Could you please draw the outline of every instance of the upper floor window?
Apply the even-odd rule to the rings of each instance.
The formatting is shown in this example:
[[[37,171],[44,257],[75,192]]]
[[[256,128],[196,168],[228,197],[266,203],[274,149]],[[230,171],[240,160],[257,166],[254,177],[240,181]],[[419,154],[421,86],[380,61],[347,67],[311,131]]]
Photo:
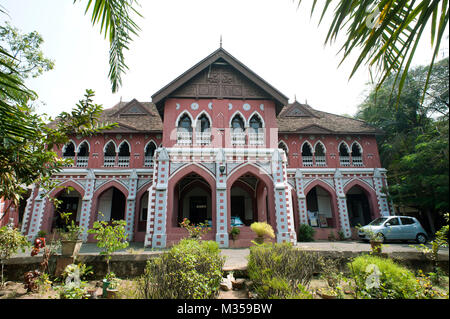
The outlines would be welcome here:
[[[232,144],[235,145],[245,145],[245,126],[244,121],[240,115],[236,114],[232,120],[231,123],[232,133],[231,131],[232,137]]]
[[[325,148],[321,142],[318,142],[315,146],[314,156],[315,158],[315,162],[316,166],[322,166],[320,167],[326,166],[326,153]]]
[[[114,143],[114,142],[111,141],[105,146],[104,151],[104,166],[107,167],[111,167],[115,166],[116,154],[116,147]]]
[[[145,149],[144,164],[145,167],[149,167],[153,166],[153,161],[155,154],[156,148],[157,148],[155,143],[152,141],[148,143]]]
[[[197,122],[196,139],[196,143],[201,145],[205,145],[210,144],[211,140],[211,124],[209,118],[204,114],[203,114],[198,118]]]
[[[77,155],[76,164],[77,167],[86,167],[88,166],[89,154],[89,145],[85,140],[84,142],[80,144]]]
[[[121,143],[120,147],[119,145],[118,162],[118,166],[121,167],[127,167],[129,166],[130,154],[130,148],[129,144],[125,141]]]
[[[75,144],[71,141],[70,141],[65,145],[63,146],[62,153],[63,157],[67,159],[72,159],[75,163]],[[66,166],[70,167],[74,166],[72,164],[67,164]]]
[[[363,166],[362,155],[362,151],[360,145],[356,142],[354,142],[352,146],[351,154],[352,162],[353,166]]]
[[[311,145],[307,142],[305,142],[302,147],[301,153],[303,166],[309,166],[307,167],[313,166],[313,156],[312,149]]]
[[[278,145],[278,148],[282,149],[285,152],[286,156],[287,163],[289,163],[288,150],[287,145],[282,141],[280,141]]]
[[[350,156],[349,152],[348,147],[343,141],[339,146],[339,151],[340,165],[343,166],[350,166]]]
[[[186,145],[186,144],[190,145],[192,142],[192,121],[190,117],[186,114],[184,114],[180,119],[178,123],[177,130],[177,144]]]
[[[251,118],[249,122],[250,129],[249,132],[249,141],[250,145],[263,145],[264,143],[264,137],[262,119],[261,121],[260,117],[255,114]]]

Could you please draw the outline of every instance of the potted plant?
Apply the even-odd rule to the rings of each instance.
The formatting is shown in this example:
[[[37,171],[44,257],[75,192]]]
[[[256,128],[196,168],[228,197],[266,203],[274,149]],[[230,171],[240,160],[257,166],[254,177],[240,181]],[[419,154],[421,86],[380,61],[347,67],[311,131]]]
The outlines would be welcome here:
[[[192,225],[188,218],[184,218],[182,222],[181,221],[180,226],[184,228],[188,231],[189,235],[189,238],[199,240],[203,237],[202,236],[209,232],[212,228],[208,226],[208,223],[198,223],[197,225],[193,224]]]
[[[116,277],[111,273],[110,266],[110,261],[113,253],[117,250],[127,248],[129,244],[127,240],[126,242],[127,235],[125,231],[126,222],[123,220],[112,220],[111,223],[104,221],[96,221],[93,226],[93,229],[89,229],[87,233],[93,234],[95,239],[97,240],[97,246],[102,249],[99,255],[104,255],[106,260],[107,268],[107,272],[105,277],[103,281],[103,294],[105,297],[107,293],[106,290],[111,283],[110,279]]]
[[[250,225],[251,230],[255,232],[256,236],[257,236],[254,241],[251,241],[255,244],[260,245],[264,243],[266,237],[275,238],[275,235],[272,227],[266,222],[255,222]]]
[[[59,233],[61,240],[61,255],[69,257],[76,257],[80,250],[82,244],[82,240],[80,238],[83,232],[83,228],[77,225],[73,219],[69,225],[69,220],[71,213],[61,213],[60,215],[66,224],[65,228],[59,229]]]
[[[230,235],[233,241],[235,241],[240,233],[240,229],[237,227],[233,226],[230,232]]]
[[[377,253],[381,253],[382,251],[382,245],[384,242],[384,235],[380,232],[375,232],[373,231],[369,228],[364,228],[356,226],[357,229],[365,234],[369,239],[371,247],[372,252]]]
[[[120,279],[116,277],[116,275],[112,272],[105,277],[104,281],[104,287],[103,297],[105,297],[108,299],[117,299],[118,293],[118,286],[120,282]],[[105,292],[106,289],[106,294]]]

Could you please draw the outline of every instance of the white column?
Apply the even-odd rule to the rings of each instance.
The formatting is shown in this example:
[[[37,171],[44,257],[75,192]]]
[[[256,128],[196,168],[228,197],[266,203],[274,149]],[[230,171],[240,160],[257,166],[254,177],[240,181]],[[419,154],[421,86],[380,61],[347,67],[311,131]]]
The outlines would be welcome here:
[[[351,232],[348,214],[347,206],[346,201],[346,197],[343,190],[342,175],[339,169],[337,168],[334,176],[335,188],[337,199],[339,217],[341,229],[343,232],[345,238],[351,238]]]
[[[295,177],[296,185],[297,196],[298,200],[299,218],[300,224],[308,224],[307,208],[306,197],[304,193],[303,178],[302,174],[300,170],[301,169],[297,169]]]
[[[166,248],[166,240],[167,236],[166,231],[167,207],[167,192],[169,172],[169,157],[166,149],[162,148],[158,153],[158,169],[155,173],[157,177],[155,189],[155,208],[154,227],[154,231],[152,239],[152,247],[161,248]]]
[[[377,201],[378,207],[381,215],[384,216],[390,216],[391,214],[387,198],[387,194],[386,194],[382,192],[383,186],[383,182],[384,178],[379,168],[375,168],[373,177],[375,190],[376,191]]]
[[[226,182],[227,178],[226,173],[226,160],[225,155],[223,149],[220,149],[217,154],[216,159],[216,241],[219,245],[219,247],[224,248],[229,246],[228,224],[227,215],[227,195]]]

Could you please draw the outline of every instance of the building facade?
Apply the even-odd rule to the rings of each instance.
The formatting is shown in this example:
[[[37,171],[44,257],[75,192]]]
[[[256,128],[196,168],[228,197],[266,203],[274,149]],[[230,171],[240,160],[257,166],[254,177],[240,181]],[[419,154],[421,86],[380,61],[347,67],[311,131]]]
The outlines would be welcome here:
[[[64,168],[55,178],[60,184],[50,195],[63,201],[60,210],[73,212],[72,218],[86,229],[91,228],[96,220],[124,219],[129,241],[145,242],[146,247],[167,247],[177,242],[188,234],[179,224],[185,218],[197,223],[206,221],[212,227],[205,239],[216,240],[221,247],[248,246],[254,236],[249,226],[253,221],[267,221],[275,230],[277,242],[296,242],[298,229],[301,224],[309,224],[315,228],[316,239],[326,239],[332,234],[337,237],[337,231],[347,238],[355,236],[354,227],[358,224],[364,225],[378,216],[390,214],[391,209],[383,190],[386,186],[386,170],[381,168],[375,136],[381,132],[364,122],[316,110],[308,105],[297,102],[289,103],[286,97],[222,48],[220,48],[151,96],[153,102],[121,102],[109,109],[105,109],[101,117],[102,122],[117,122],[119,127],[86,139],[76,136],[58,152],[60,156],[73,159],[73,166]],[[21,224],[22,232],[32,240],[40,229],[50,234],[61,224],[59,214],[46,198],[41,198],[39,187],[34,186],[26,203]],[[228,234],[233,226],[240,228],[241,232],[234,242]],[[91,242],[92,237],[85,232],[82,238]]]

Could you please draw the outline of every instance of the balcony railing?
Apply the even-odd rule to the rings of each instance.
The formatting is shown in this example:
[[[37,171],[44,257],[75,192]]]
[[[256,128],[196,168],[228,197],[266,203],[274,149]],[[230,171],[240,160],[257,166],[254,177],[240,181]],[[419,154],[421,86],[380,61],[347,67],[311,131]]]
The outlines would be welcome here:
[[[153,157],[151,156],[145,156],[144,161],[144,166],[147,167],[153,167],[154,162],[153,161]]]
[[[325,167],[326,165],[326,156],[315,156],[315,165],[319,167]]]
[[[116,157],[114,156],[104,156],[104,165],[102,166],[107,167],[114,167],[115,165],[115,161]]]
[[[231,132],[231,139],[232,145],[245,145],[245,133],[243,132]]]
[[[75,165],[75,157],[73,156],[63,156],[64,159],[71,159],[73,162],[73,164],[67,164],[63,166],[67,167],[74,167]]]
[[[264,133],[248,133],[249,139],[249,144],[252,145],[264,145]]]
[[[129,165],[130,157],[128,156],[118,156],[118,166],[121,167],[129,167]]]
[[[196,144],[199,145],[209,145],[211,142],[211,132],[196,132]]]
[[[77,156],[76,163],[76,167],[87,167],[88,165],[89,156]]]
[[[350,156],[340,156],[340,165],[346,167],[350,166]]]
[[[302,156],[302,160],[303,166],[308,167],[312,167],[313,165],[313,156]]]
[[[352,162],[353,166],[363,167],[363,163],[362,156],[353,156],[352,158]]]
[[[191,145],[192,143],[192,133],[190,132],[177,132],[177,144],[180,145]]]

